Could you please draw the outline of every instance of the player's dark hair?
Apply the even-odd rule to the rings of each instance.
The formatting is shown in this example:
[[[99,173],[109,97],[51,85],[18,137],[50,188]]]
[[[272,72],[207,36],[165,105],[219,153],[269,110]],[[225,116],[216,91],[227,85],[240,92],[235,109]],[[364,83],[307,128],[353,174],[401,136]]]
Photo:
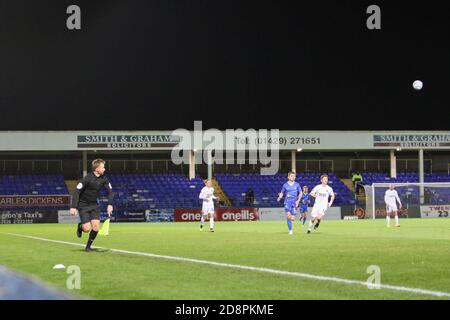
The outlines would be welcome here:
[[[91,164],[92,170],[92,171],[96,171],[94,170],[99,166],[101,165],[99,164],[104,164],[106,163],[105,160],[101,159],[96,159],[92,161],[92,166]]]
[[[296,172],[294,171],[289,171],[288,174],[288,176],[292,174],[296,175]]]

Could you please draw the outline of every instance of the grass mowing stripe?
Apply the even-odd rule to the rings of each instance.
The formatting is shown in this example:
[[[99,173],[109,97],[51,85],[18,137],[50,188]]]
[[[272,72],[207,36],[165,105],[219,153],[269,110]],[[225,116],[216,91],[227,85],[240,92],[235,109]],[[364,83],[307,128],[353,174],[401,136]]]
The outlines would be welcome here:
[[[99,247],[94,248],[106,249],[112,252],[133,255],[143,256],[153,258],[200,264],[229,268],[260,272],[286,276],[297,277],[322,281],[327,281],[341,283],[351,285],[358,285],[368,287],[368,283],[363,281],[345,279],[336,277],[322,276],[304,273],[286,271],[266,268],[255,267],[235,264],[231,264],[197,259],[179,257],[140,252],[109,248]],[[380,284],[378,288],[383,289],[406,292],[423,295],[427,295],[439,297],[450,297],[450,293],[444,292],[398,286]],[[77,246],[85,246],[82,244],[58,240],[55,240],[32,236],[12,233],[2,233],[7,235],[43,241],[63,244]]]

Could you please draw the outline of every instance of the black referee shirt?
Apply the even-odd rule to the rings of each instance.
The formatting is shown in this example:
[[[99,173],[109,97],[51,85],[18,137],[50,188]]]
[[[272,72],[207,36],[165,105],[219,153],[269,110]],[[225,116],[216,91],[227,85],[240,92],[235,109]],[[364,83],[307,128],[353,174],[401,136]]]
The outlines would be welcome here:
[[[110,183],[107,177],[103,175],[98,177],[93,173],[91,172],[84,177],[78,184],[72,196],[71,208],[85,207],[98,205],[98,198],[99,192],[102,187],[106,188],[108,192],[108,205],[112,205],[114,196],[112,192],[112,188]]]

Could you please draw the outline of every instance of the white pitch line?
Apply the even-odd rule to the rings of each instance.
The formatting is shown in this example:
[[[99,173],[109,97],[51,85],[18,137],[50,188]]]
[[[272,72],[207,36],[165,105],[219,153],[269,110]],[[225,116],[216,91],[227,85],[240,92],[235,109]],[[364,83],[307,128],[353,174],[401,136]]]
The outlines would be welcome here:
[[[295,277],[325,281],[364,286],[369,290],[377,290],[375,289],[368,289],[368,283],[363,281],[353,280],[335,277],[315,275],[311,274],[287,271],[265,268],[255,267],[235,264],[231,264],[197,259],[163,255],[141,252],[137,252],[119,249],[99,247],[95,247],[93,248],[106,249],[112,252],[134,255],[149,257],[153,258],[200,264],[221,267],[239,269],[279,275]],[[424,295],[429,295],[439,297],[450,297],[450,293],[444,292],[398,286],[384,284],[380,284],[379,287],[383,289],[405,292]],[[2,233],[8,235],[55,243],[84,247],[85,245],[77,243],[55,240],[32,236],[12,233]]]

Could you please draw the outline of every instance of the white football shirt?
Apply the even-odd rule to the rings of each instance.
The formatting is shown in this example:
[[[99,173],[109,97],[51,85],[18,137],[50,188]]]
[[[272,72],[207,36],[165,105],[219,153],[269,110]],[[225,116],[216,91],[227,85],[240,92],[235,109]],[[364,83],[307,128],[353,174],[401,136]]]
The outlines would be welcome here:
[[[396,199],[401,206],[401,202],[400,199],[396,190],[392,190],[388,189],[385,193],[385,197],[384,198],[387,205],[395,206],[396,204]]]
[[[314,206],[325,208],[328,206],[328,198],[334,194],[333,189],[329,186],[328,185],[324,186],[321,184],[316,186],[315,186],[311,192],[311,194],[315,195],[315,202]]]

